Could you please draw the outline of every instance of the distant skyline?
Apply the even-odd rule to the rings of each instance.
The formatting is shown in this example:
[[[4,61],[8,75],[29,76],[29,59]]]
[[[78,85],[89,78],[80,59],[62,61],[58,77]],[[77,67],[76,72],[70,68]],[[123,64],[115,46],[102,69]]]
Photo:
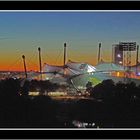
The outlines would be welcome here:
[[[0,70],[23,70],[23,65],[21,56],[24,54],[26,56],[27,68],[29,70],[38,70],[38,53],[37,48],[41,46],[42,52],[42,62],[54,65],[63,65],[63,45],[66,41],[68,48],[67,46],[68,53],[67,60],[70,59],[73,61],[82,62],[86,62],[93,65],[97,64],[98,45],[101,41],[102,45],[102,56],[103,60],[110,62],[111,60],[112,45],[120,42],[121,41],[135,41],[140,45],[140,12],[127,12],[129,11],[123,12],[100,12],[96,11],[84,12],[83,11],[79,12],[66,12],[58,11],[52,12],[44,11],[40,12],[34,11],[30,12],[28,11],[24,12],[20,11],[14,12],[9,11],[9,12],[0,11]]]

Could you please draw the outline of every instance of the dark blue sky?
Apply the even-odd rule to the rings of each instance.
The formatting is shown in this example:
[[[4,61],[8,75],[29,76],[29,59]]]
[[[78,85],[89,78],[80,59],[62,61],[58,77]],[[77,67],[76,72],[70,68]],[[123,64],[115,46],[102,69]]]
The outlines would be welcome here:
[[[59,38],[64,37],[72,37],[73,33],[78,39],[78,36],[85,38],[87,38],[87,35],[92,35],[96,36],[96,38],[100,37],[102,39],[107,39],[111,37],[112,39],[116,39],[120,37],[120,33],[122,38],[125,34],[125,38],[129,37],[138,33],[138,31],[140,23],[140,13],[138,12],[84,12],[77,12],[79,13],[71,12],[54,12],[50,13],[46,12],[44,13],[40,12],[40,13],[35,12],[29,13],[30,12],[3,13],[1,11],[0,16],[1,33],[5,34],[5,33],[15,36],[13,35],[21,37],[17,33],[23,32],[21,33],[30,33],[30,37],[33,38],[35,37],[41,39],[46,37],[44,36],[49,37],[49,33],[53,34],[54,33],[58,34],[57,32],[59,32]],[[15,34],[12,32],[16,30]],[[37,32],[41,34],[36,34]],[[60,34],[60,32],[62,33],[64,34]],[[132,34],[128,34],[128,33],[128,32]],[[108,36],[105,35],[108,34]]]
[[[4,51],[0,58],[4,59],[6,52],[10,56],[14,55],[12,59],[16,59],[20,53],[24,53],[29,57],[33,51],[36,51],[36,46],[40,46],[44,51],[44,61],[51,63],[53,63],[56,57],[59,52],[63,51],[62,47],[64,42],[67,42],[69,51],[68,55],[69,59],[88,62],[92,64],[95,64],[97,60],[98,43],[102,41],[102,45],[104,53],[102,54],[104,58],[109,61],[111,58],[111,52],[112,44],[117,43],[120,41],[136,41],[139,45],[140,41],[140,12],[92,12],[4,12],[0,12],[0,38],[8,38],[0,40],[1,51]],[[52,60],[48,59],[51,58]]]

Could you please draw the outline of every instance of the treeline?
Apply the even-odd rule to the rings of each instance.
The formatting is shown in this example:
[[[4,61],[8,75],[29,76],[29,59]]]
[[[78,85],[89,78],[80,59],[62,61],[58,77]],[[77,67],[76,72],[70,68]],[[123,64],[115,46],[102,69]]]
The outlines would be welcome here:
[[[42,96],[44,95],[37,96],[32,99],[25,93],[29,90],[34,91],[38,89],[43,92],[45,92],[41,90],[50,91],[54,91],[58,89],[63,87],[65,89],[66,87],[50,83],[49,81],[27,81],[22,84],[21,80],[15,79],[0,80],[0,128],[19,127],[23,128],[24,127],[28,128],[35,127],[56,128],[75,127],[72,123],[73,120],[76,120],[87,123],[95,123],[95,128],[99,127],[104,128],[140,128],[140,86],[136,86],[133,82],[126,84],[120,82],[116,84],[111,80],[106,80],[99,84],[94,87],[90,86],[90,83],[87,87],[88,92],[90,92],[90,95],[93,100],[87,100],[83,99],[76,102],[71,102],[67,103],[63,102],[58,102],[53,100],[48,96]]]
[[[140,86],[135,86],[137,85],[133,82],[123,83],[124,82],[119,82],[115,84],[111,79],[106,80],[102,81],[102,83],[100,83],[97,85],[93,87],[88,87],[88,89],[91,94],[91,96],[97,99],[104,100],[102,101],[110,100],[114,102],[116,99],[116,101],[119,100],[120,102],[125,100],[125,101],[128,100],[128,101],[139,100],[140,98]]]
[[[79,101],[78,103],[77,114],[84,114],[84,116],[82,115],[78,115],[78,119],[82,121],[86,121],[87,120],[90,122],[95,122],[97,126],[105,128],[140,128],[140,86],[135,86],[137,85],[133,82],[127,83],[127,84],[120,82],[116,83],[116,84],[111,80],[104,80],[103,82],[99,84],[94,87],[89,86],[87,90],[91,93],[90,95],[95,99],[92,101]]]
[[[22,81],[19,79],[14,79],[10,78],[12,79],[1,80],[0,83],[0,127],[3,128],[20,127],[22,128],[26,127],[30,128],[35,127],[48,127],[46,128],[55,127],[61,127],[62,123],[59,123],[56,118],[57,111],[59,107],[58,103],[54,101],[48,96],[41,95],[33,98],[33,99],[28,96],[28,91],[36,91],[38,88],[41,93],[45,92],[43,91],[45,90],[50,91],[54,91],[58,89],[60,87],[56,84],[53,84],[48,81],[39,81],[33,80],[29,82],[30,81]]]

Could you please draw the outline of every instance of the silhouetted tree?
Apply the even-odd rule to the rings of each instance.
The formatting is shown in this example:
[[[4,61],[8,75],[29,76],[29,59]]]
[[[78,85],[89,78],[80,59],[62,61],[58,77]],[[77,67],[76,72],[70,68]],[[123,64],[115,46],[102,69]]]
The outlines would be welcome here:
[[[109,79],[110,80],[105,80],[101,83],[100,83],[93,88],[92,88],[91,92],[91,96],[97,99],[109,99],[113,97],[114,96],[114,92],[115,86],[113,81]]]
[[[23,95],[27,96],[29,92],[29,90],[30,82],[26,80],[24,83],[23,87],[21,87],[21,91],[22,95]]]

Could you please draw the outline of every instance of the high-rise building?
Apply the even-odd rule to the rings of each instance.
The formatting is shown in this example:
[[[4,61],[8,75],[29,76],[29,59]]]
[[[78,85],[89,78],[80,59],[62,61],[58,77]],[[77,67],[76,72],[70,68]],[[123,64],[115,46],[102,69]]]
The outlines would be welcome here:
[[[116,64],[123,65],[123,50],[122,52],[119,48],[119,44],[115,44],[114,46],[113,44],[113,55],[112,53],[113,57],[113,62]]]

